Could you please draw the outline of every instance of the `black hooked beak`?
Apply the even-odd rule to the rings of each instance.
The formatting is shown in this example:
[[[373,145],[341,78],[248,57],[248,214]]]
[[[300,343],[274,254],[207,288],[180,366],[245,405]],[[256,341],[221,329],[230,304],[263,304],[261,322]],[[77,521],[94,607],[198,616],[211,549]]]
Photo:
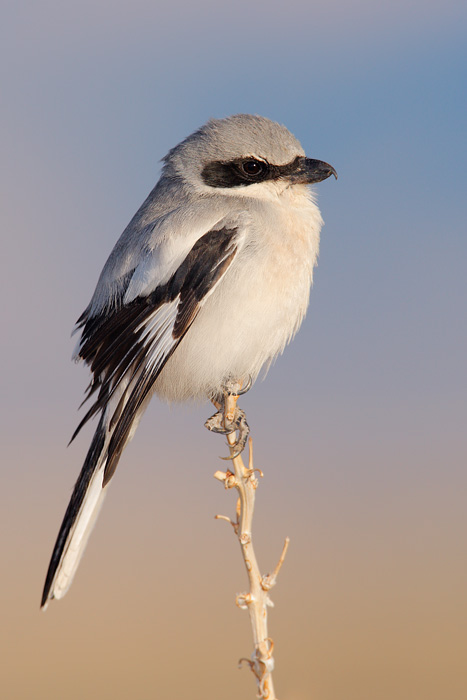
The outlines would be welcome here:
[[[333,175],[337,180],[337,172],[332,166],[325,162],[319,160],[311,159],[304,157],[299,157],[296,168],[290,175],[291,184],[310,184],[322,181]]]

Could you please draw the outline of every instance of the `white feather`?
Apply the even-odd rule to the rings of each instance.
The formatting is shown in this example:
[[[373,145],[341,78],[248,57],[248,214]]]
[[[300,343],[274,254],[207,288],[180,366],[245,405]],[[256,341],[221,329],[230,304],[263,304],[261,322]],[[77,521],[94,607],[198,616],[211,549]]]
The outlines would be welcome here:
[[[178,297],[170,303],[165,304],[159,309],[144,323],[145,329],[142,339],[149,352],[146,367],[151,370],[162,363],[167,355],[176,343],[172,333],[177,314],[179,299]]]
[[[50,592],[49,597],[59,599],[65,595],[71,584],[90,535],[96,520],[107,489],[102,487],[105,465],[105,461],[95,473],[90,483],[81,508],[78,514],[63,555],[56,572]],[[44,609],[48,606],[46,602]]]

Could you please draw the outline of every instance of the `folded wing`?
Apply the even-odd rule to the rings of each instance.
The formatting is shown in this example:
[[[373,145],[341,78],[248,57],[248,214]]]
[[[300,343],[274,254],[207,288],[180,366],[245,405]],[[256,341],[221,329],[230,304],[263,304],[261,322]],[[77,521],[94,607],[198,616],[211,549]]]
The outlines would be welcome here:
[[[133,434],[156,380],[164,366],[189,329],[201,307],[232,263],[241,242],[239,230],[232,226],[223,226],[214,229],[199,238],[167,282],[157,287],[147,294],[143,293],[125,304],[125,290],[131,283],[131,273],[122,286],[120,298],[114,299],[110,307],[93,314],[90,306],[78,320],[78,327],[82,329],[77,355],[90,366],[93,376],[85,401],[95,396],[94,402],[75,431],[72,440],[87,421],[99,412],[101,417],[87,456],[74,490],[57,539],[44,586],[42,606],[46,606],[49,599],[62,597],[68,589],[81,557],[109,481],[114,473],[123,450]],[[139,274],[136,267],[132,275]]]

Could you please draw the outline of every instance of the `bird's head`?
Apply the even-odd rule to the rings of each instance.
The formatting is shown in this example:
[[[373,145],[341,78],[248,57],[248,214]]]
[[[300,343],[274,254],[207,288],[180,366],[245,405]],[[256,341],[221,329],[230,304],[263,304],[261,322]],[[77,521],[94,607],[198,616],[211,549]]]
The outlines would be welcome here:
[[[307,158],[300,143],[284,126],[263,117],[245,114],[240,114],[222,119],[212,119],[170,151],[165,158],[164,175],[179,179],[200,194],[219,193],[266,199],[277,196],[291,186],[312,184],[337,174],[333,167],[323,161]]]

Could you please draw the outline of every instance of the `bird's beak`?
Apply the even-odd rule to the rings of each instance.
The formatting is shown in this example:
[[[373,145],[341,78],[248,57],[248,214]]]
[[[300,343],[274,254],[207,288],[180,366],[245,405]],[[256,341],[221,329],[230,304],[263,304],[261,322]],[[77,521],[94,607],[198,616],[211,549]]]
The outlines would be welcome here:
[[[337,172],[332,166],[325,162],[319,160],[311,159],[304,157],[300,157],[297,168],[289,175],[292,184],[310,184],[322,181],[333,175],[337,180]]]

